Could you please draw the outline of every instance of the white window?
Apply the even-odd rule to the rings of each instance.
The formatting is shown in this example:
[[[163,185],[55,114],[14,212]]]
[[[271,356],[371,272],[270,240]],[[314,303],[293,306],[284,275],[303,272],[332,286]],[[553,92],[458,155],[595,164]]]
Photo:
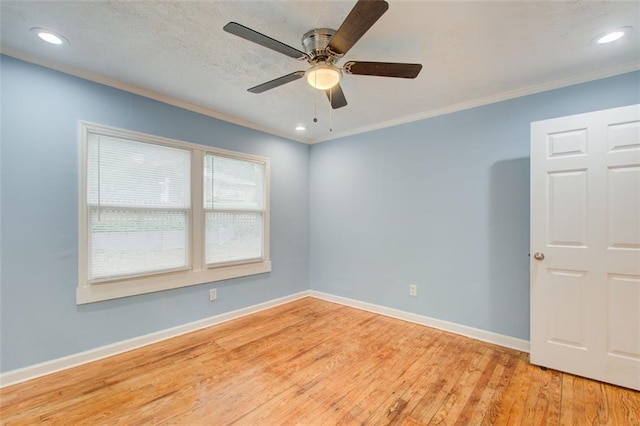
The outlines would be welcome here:
[[[205,178],[204,196],[206,216],[206,254],[205,258],[208,265],[212,265],[261,259],[263,255],[263,228],[265,212],[265,168],[264,164],[255,163],[217,155],[206,154],[204,174]]]
[[[147,135],[82,123],[80,127],[80,226],[78,303],[86,303],[249,275],[270,271],[268,236],[268,189],[269,159]]]

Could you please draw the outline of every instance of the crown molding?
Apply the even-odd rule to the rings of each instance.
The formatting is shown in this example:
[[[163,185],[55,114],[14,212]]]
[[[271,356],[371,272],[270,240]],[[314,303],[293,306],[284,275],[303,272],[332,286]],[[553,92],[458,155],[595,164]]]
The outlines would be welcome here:
[[[56,62],[41,58],[13,49],[2,46],[0,49],[0,53],[30,63],[48,68],[84,79],[131,93],[157,101],[206,116],[276,136],[302,143],[309,144],[311,141],[300,138],[295,138],[291,136],[240,118],[221,113],[212,109],[181,100],[175,98],[167,95],[142,88],[137,86],[112,79],[102,75],[63,65]]]
[[[212,109],[177,99],[167,95],[115,80],[102,75],[63,65],[56,62],[36,57],[23,52],[2,46],[0,53],[28,62],[131,93],[203,115],[290,140],[306,144],[312,144],[324,142],[422,120],[486,105],[583,83],[640,70],[640,60],[618,66],[543,83],[503,92],[497,94],[418,113],[391,120],[383,121],[369,126],[365,126],[341,132],[337,132],[320,138],[310,138],[294,137],[256,123],[218,112]]]
[[[366,126],[342,132],[338,132],[330,135],[330,137],[314,139],[311,144],[319,143],[342,138],[376,130],[431,118],[438,116],[482,106],[530,95],[588,82],[640,70],[640,61],[636,61],[630,63],[602,70],[578,75],[508,91],[485,97],[411,115],[391,120],[380,122],[370,126]]]

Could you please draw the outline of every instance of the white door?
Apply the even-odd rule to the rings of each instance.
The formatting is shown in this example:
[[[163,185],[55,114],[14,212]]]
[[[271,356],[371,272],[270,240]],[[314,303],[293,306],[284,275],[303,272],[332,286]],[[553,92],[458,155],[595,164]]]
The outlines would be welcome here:
[[[627,387],[640,390],[640,105],[624,107],[531,123],[531,325],[530,360],[535,364]]]

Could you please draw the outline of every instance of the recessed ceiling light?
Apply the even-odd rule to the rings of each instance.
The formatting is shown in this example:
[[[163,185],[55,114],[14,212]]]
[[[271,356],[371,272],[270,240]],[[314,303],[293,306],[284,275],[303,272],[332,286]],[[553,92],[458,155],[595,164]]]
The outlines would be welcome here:
[[[606,33],[602,34],[595,38],[595,42],[598,44],[604,44],[613,42],[618,40],[624,36],[628,32],[633,28],[630,27],[622,27]]]
[[[299,125],[295,127],[295,130],[298,131],[302,131],[306,130],[306,127],[302,125]]]
[[[58,45],[69,44],[69,41],[64,37],[59,34],[47,29],[41,28],[35,27],[37,28],[31,28],[30,31],[38,36],[42,40],[46,42],[51,44]]]

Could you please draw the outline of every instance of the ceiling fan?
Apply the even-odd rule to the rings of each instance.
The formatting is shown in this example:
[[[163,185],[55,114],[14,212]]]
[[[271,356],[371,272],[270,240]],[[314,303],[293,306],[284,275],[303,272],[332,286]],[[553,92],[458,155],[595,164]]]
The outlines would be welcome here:
[[[341,108],[348,105],[340,84],[342,74],[405,78],[415,78],[422,68],[422,64],[348,61],[341,68],[335,65],[388,9],[388,3],[383,0],[359,0],[337,31],[327,28],[312,29],[303,35],[302,42],[305,52],[299,50],[235,22],[230,22],[223,27],[225,31],[298,60],[305,60],[312,66],[305,71],[296,71],[248,89],[251,93],[261,93],[299,79],[306,75],[307,82],[314,88],[325,91],[333,109]]]

